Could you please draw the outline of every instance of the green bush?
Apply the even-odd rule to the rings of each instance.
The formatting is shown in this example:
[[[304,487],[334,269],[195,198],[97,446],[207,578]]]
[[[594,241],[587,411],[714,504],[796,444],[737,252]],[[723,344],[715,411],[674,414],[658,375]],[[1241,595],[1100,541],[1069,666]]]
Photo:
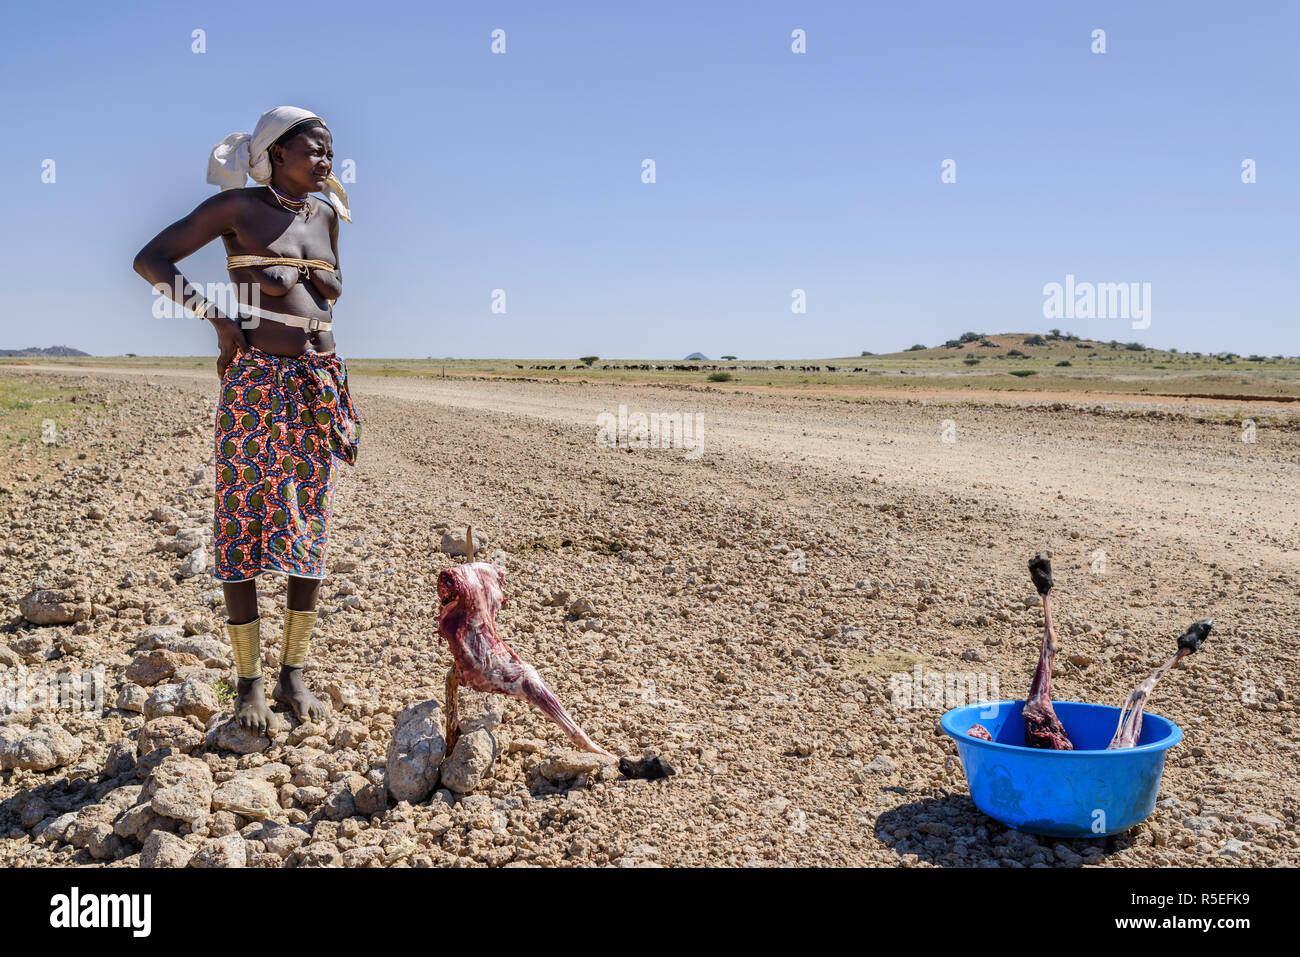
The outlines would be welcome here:
[[[1069,367],[1073,364],[1068,360],[1063,360],[1056,363],[1056,367]]]
[[[927,349],[926,345],[920,344],[916,344],[909,347],[906,351],[922,351]]]
[[[591,366],[595,361],[598,361],[599,357],[597,356],[586,356],[582,357],[579,357],[581,362],[585,363],[587,366]]]
[[[1034,370],[1012,370],[1010,374],[1017,377],[1025,377],[1032,376],[1038,373]]]
[[[708,377],[708,381],[719,382],[724,382],[731,381],[733,377],[730,372],[722,371],[712,372]]]
[[[981,360],[977,357],[968,357],[963,360],[964,364],[968,366],[973,366],[979,364]]]

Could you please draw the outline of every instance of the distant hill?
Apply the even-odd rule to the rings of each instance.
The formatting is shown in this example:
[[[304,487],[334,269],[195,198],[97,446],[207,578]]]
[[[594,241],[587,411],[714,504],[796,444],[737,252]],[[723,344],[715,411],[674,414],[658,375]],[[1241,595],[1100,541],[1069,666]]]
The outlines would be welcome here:
[[[699,360],[708,361],[708,357],[701,353],[696,352],[687,356],[684,361]]]
[[[30,347],[18,350],[6,350],[0,349],[0,356],[88,356],[92,354],[67,346],[58,345],[44,348],[36,347]]]

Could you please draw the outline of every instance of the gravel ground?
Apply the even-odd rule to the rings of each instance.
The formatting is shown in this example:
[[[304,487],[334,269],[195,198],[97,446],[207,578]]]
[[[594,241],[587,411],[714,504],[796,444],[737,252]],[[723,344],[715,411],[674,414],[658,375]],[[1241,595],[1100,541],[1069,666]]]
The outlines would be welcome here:
[[[359,464],[342,472],[307,682],[332,703],[330,718],[259,741],[231,730],[225,684],[234,685],[219,589],[201,565],[212,529],[214,374],[173,371],[151,375],[65,368],[0,370],[4,378],[58,380],[85,391],[88,415],[59,439],[67,460],[45,473],[13,459],[0,468],[0,621],[0,683],[20,673],[105,669],[104,713],[27,708],[0,725],[0,865],[199,866],[694,865],[1221,866],[1300,865],[1295,697],[1300,657],[1281,627],[1300,610],[1300,430],[1275,411],[1248,443],[1220,404],[1037,402],[1025,394],[962,404],[917,397],[848,402],[681,387],[632,387],[353,376],[353,395],[364,425]],[[898,700],[896,675],[968,676],[1008,698],[1024,697],[1036,659],[1042,618],[1024,565],[1040,547],[1052,551],[1061,641],[1054,697],[1116,705],[1173,650],[1175,637],[1197,617],[1217,620],[1206,649],[1160,682],[1149,709],[1179,723],[1186,737],[1169,755],[1156,812],[1118,838],[1055,840],[1010,831],[973,808],[952,742],[937,729],[944,703]],[[444,533],[471,524],[507,577],[501,634],[543,677],[593,739],[617,755],[660,755],[678,770],[669,780],[635,781],[573,752],[556,727],[522,704],[462,691],[467,726],[488,728],[490,766],[463,794],[443,788],[409,801],[388,785],[412,733],[441,701],[449,654],[436,635],[436,572],[457,560],[441,551]],[[700,450],[606,448],[595,439],[598,414],[628,410],[702,415]],[[286,579],[264,575],[262,648],[274,673]]]

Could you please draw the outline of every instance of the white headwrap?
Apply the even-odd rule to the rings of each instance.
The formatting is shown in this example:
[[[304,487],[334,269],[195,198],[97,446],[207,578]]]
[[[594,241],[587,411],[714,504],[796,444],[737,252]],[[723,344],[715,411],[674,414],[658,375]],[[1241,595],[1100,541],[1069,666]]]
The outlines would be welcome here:
[[[267,111],[261,116],[252,134],[234,133],[228,136],[212,150],[209,160],[206,181],[223,189],[242,188],[249,176],[258,184],[265,185],[271,181],[272,164],[267,150],[288,129],[302,120],[321,117],[307,110],[290,106],[280,106]],[[331,171],[323,192],[343,220],[351,222],[347,193]]]

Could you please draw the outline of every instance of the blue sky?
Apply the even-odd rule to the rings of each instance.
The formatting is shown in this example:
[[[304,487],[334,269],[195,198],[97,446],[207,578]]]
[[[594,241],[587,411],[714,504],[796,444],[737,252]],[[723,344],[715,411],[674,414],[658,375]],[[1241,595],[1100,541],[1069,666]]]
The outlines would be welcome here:
[[[145,240],[217,190],[203,181],[211,146],[277,104],[306,106],[331,124],[337,161],[354,159],[353,222],[340,227],[345,292],[335,308],[337,349],[346,356],[680,357],[694,351],[754,358],[843,356],[937,343],[963,332],[1040,331],[1059,325],[1082,335],[1193,350],[1299,354],[1300,188],[1300,5],[1281,3],[607,3],[359,4],[317,3],[8,4],[0,37],[0,87],[5,127],[0,348],[66,343],[96,354],[216,354],[210,326],[152,317],[150,288],[129,266]],[[1139,332],[1122,318],[1052,322],[1043,317],[1043,286],[1072,274],[1078,281],[1151,283],[1151,326]],[[219,240],[179,265],[191,282],[226,281]],[[491,53],[491,31],[506,30],[506,54]],[[1241,183],[1241,162],[1256,160],[1257,183]],[[793,29],[806,30],[807,53],[791,53]],[[807,313],[791,313],[793,289],[806,290]],[[57,182],[41,183],[41,162],[56,160]],[[491,312],[492,290],[505,289],[507,313]],[[190,52],[194,28],[206,30],[206,53]],[[957,182],[940,182],[941,162],[955,160]],[[640,181],[644,158],[655,160],[657,183]],[[1096,28],[1106,30],[1106,53],[1090,52]]]

